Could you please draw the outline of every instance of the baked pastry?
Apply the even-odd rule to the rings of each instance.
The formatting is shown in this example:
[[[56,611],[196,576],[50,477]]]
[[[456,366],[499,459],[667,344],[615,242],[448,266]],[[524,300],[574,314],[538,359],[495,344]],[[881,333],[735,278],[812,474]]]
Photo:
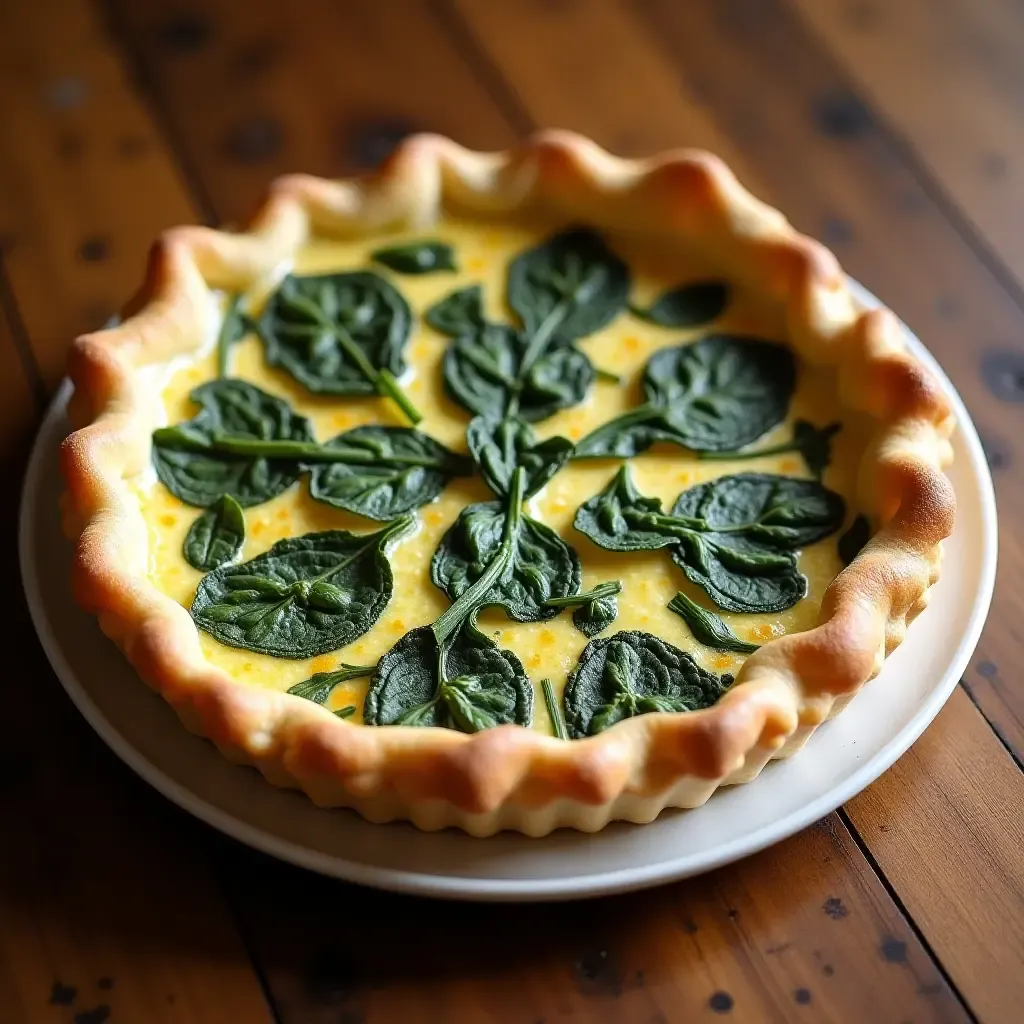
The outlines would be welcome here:
[[[73,431],[63,445],[65,528],[75,544],[73,591],[149,684],[231,760],[256,766],[273,785],[302,788],[320,806],[350,806],[374,822],[406,818],[425,830],[454,825],[478,836],[508,828],[540,836],[561,825],[596,831],[615,818],[646,823],[666,807],[699,806],[721,785],[751,781],[771,758],[791,755],[874,674],[926,603],[956,506],[946,475],[954,419],[937,383],[905,350],[902,327],[889,311],[860,309],[832,255],[745,191],[716,157],[686,150],[643,161],[619,160],[574,134],[549,131],[504,154],[476,154],[438,136],[412,136],[377,173],[354,181],[280,178],[250,226],[240,234],[189,226],[167,232],[152,250],[146,282],[119,326],[77,339],[71,357]]]

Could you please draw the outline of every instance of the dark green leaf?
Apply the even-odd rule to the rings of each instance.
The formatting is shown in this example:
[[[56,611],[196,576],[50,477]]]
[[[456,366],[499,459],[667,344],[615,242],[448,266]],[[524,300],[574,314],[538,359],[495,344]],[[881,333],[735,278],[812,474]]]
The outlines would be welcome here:
[[[686,524],[676,524],[662,512],[660,499],[642,496],[633,483],[628,467],[623,465],[609,484],[603,491],[580,506],[574,520],[574,527],[604,549],[616,551],[652,550],[677,544],[679,529],[686,528]]]
[[[794,355],[784,346],[752,338],[721,334],[707,337],[695,343],[659,351],[648,362],[643,379],[644,404],[604,424],[577,444],[576,457],[633,457],[657,442],[669,442],[697,451],[728,451],[750,444],[784,420],[796,380]]]
[[[342,395],[370,395],[380,391],[375,379],[376,371],[387,370],[396,378],[404,372],[403,350],[410,332],[412,317],[409,306],[400,293],[384,278],[370,271],[302,276],[288,275],[269,299],[257,327],[265,347],[267,362],[286,370],[312,392]]]
[[[590,639],[611,625],[617,617],[618,607],[616,596],[622,589],[621,581],[608,581],[600,584],[589,592],[560,598],[549,599],[546,603],[550,607],[559,608],[574,607],[573,620],[574,624],[579,631]]]
[[[529,346],[526,338],[510,327],[490,324],[472,333],[459,335],[446,352],[444,360],[444,383],[449,396],[469,412],[494,418],[504,417],[515,404],[521,418],[535,422],[582,401],[594,378],[594,371],[588,358],[573,346],[564,346],[545,352],[523,373],[524,361]]]
[[[388,604],[394,587],[391,569],[384,551],[389,541],[412,524],[403,518],[372,534],[355,535],[347,531],[327,531],[279,541],[267,552],[243,564],[219,568],[201,580],[191,611],[197,625],[222,643],[278,657],[301,659],[315,656],[344,647],[369,630]]]
[[[697,641],[713,649],[748,654],[758,649],[760,645],[741,640],[717,614],[698,605],[680,591],[668,604],[668,608],[683,618]]]
[[[553,597],[563,597],[580,590],[581,566],[577,554],[551,528],[522,514],[513,533],[511,557],[496,581],[478,603],[476,607],[499,606],[515,621],[536,621],[548,619],[557,614],[557,609],[546,607],[545,602]],[[455,523],[445,534],[432,560],[431,578],[454,602],[484,573],[498,553],[505,535],[506,521],[505,502],[489,502],[471,505],[463,509]]]
[[[355,705],[349,705],[336,710],[333,712],[338,718],[345,719],[352,717],[356,713],[357,709]]]
[[[193,523],[189,530],[184,543],[183,554],[187,562],[197,570],[210,571],[234,559],[241,551],[245,537],[245,522],[242,508],[230,494],[225,494],[214,504],[206,509]]]
[[[816,482],[774,475],[749,473],[724,477],[693,487],[680,496],[673,510],[673,517],[704,521],[704,530],[682,537],[671,555],[692,582],[702,587],[719,607],[743,613],[781,611],[794,605],[807,594],[807,580],[798,569],[794,551],[836,531],[846,514],[843,499]]]
[[[428,308],[423,318],[429,325],[440,333],[454,338],[465,334],[475,335],[484,327],[486,322],[483,308],[483,293],[480,285],[471,285],[452,292]]]
[[[525,470],[525,497],[530,497],[541,489],[571,457],[573,449],[572,443],[563,437],[556,436],[538,442],[531,427],[521,419],[513,418],[496,421],[479,415],[471,421],[467,430],[467,442],[471,456],[478,466],[488,486],[500,497],[507,496],[510,491],[512,476],[517,466]]]
[[[704,460],[731,461],[760,458],[792,452],[799,452],[813,475],[820,480],[831,461],[831,438],[841,430],[841,424],[837,422],[818,428],[806,421],[797,419],[794,425],[793,438],[789,441],[763,448],[737,451],[701,452],[699,457]]]
[[[702,709],[713,705],[732,681],[731,675],[717,677],[701,669],[688,654],[650,634],[639,632],[620,632],[609,638],[593,640],[585,648],[576,667],[568,677],[564,699],[566,723],[573,739],[596,734],[626,718],[654,711],[685,711]]]
[[[838,541],[838,554],[844,565],[849,565],[860,552],[869,540],[871,535],[870,523],[864,515],[858,515],[850,526],[841,536]]]
[[[690,328],[709,322],[722,314],[729,302],[730,292],[728,284],[720,281],[703,281],[678,286],[664,293],[646,310],[633,306],[630,311],[637,317],[666,328]]]
[[[386,521],[413,510],[437,498],[452,478],[471,474],[472,468],[469,460],[457,455],[425,434],[410,428],[376,426],[362,426],[339,435],[326,443],[325,447],[360,453],[373,461],[318,463],[311,465],[310,493],[314,499],[375,520]]]
[[[370,254],[373,260],[396,272],[411,275],[422,275],[440,271],[457,271],[453,248],[446,243],[435,241],[418,241],[379,249]]]
[[[630,284],[628,268],[606,245],[598,234],[586,228],[574,228],[560,232],[516,258],[509,267],[507,295],[509,305],[520,318],[528,336],[542,335],[545,349],[549,341],[564,344],[591,335],[609,324],[626,308]]]
[[[364,722],[369,725],[439,726],[466,732],[473,732],[503,724],[531,725],[534,692],[522,665],[512,652],[501,649],[467,622],[456,633],[442,654],[433,630],[429,625],[410,631],[380,659],[364,704]],[[438,674],[439,663],[442,667],[442,679]]]
[[[320,705],[324,705],[337,685],[354,678],[370,676],[375,670],[375,666],[358,666],[342,664],[338,669],[316,673],[311,677],[288,688],[287,693],[304,698]]]
[[[241,311],[242,295],[235,294],[229,298],[217,339],[217,356],[218,376],[222,378],[229,376],[230,351],[251,329],[249,322]]]
[[[189,505],[207,507],[229,493],[243,508],[269,501],[292,485],[302,472],[299,463],[293,458],[271,459],[260,456],[233,455],[206,451],[215,435],[227,434],[242,439],[313,442],[313,433],[309,420],[295,413],[287,403],[241,380],[225,379],[200,385],[189,396],[201,409],[194,418],[180,425],[155,431],[153,437],[153,461],[158,477],[175,496]]]

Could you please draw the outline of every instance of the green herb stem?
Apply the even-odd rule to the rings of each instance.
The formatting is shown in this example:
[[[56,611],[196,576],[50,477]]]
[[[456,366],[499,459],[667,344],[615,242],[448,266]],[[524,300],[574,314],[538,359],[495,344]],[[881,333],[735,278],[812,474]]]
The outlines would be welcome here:
[[[351,717],[356,713],[357,709],[355,705],[348,705],[339,709],[338,709],[333,712],[339,719],[347,719]]]
[[[555,697],[550,679],[544,678],[541,682],[542,689],[552,729],[556,738],[564,740],[570,739],[560,710]]]
[[[617,595],[622,591],[622,583],[616,580],[601,583],[594,587],[591,591],[559,598],[550,598],[543,602],[545,607],[560,608],[567,608],[579,606],[600,599]]]
[[[236,330],[241,308],[242,294],[235,294],[229,299],[217,337],[217,376],[223,378],[229,376],[229,361],[230,351],[237,340]]]
[[[507,510],[504,531],[500,547],[480,577],[433,623],[432,627],[440,653],[445,649],[448,642],[465,620],[477,610],[482,600],[507,567],[512,556],[522,517],[522,504],[524,492],[525,470],[518,466],[514,471],[507,501]]]
[[[616,373],[596,367],[594,369],[595,377],[597,380],[617,385],[622,383],[622,376]]]
[[[625,429],[645,423],[662,415],[663,411],[656,406],[646,403],[601,425],[577,442],[572,459],[579,460],[606,458],[621,458],[622,456],[609,454],[603,448],[603,442],[609,437],[613,439]],[[597,447],[595,452],[587,450]]]
[[[275,459],[292,459],[305,462],[332,463],[344,463],[356,465],[393,465],[432,468],[445,468],[445,460],[425,456],[403,455],[381,455],[361,449],[318,444],[314,442],[268,441],[235,437],[228,435],[215,435],[208,446],[195,449],[209,452]]]
[[[741,640],[718,615],[702,607],[679,591],[668,604],[668,608],[683,618],[695,638],[701,643],[714,649],[748,654],[758,650],[760,645]]]

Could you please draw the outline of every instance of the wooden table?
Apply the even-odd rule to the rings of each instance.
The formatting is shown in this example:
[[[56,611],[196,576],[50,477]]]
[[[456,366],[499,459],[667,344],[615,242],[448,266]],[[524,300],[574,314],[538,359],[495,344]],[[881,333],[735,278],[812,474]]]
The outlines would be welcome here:
[[[502,148],[540,125],[573,127],[626,156],[683,144],[717,151],[753,190],[834,249],[846,268],[900,312],[944,363],[982,431],[998,489],[1003,555],[993,613],[968,673],[930,730],[896,766],[847,806],[775,848],[707,876],[643,894],[562,906],[470,907],[385,895],[312,876],[250,852],[189,818],[136,779],[89,731],[52,676],[21,607],[8,617],[0,775],[0,1021],[9,1024],[470,1022],[685,1022],[729,1016],[738,1021],[1019,1021],[1024,1018],[1024,690],[1017,675],[1024,652],[1021,523],[1024,505],[1024,223],[1024,8],[1009,0],[240,0],[6,0],[0,4],[0,439],[8,585],[14,590],[14,500],[28,440],[62,371],[69,339],[104,322],[138,283],[147,246],[159,230],[184,221],[238,222],[272,176],[295,169],[336,176],[376,162],[409,130],[436,129],[476,148]]]

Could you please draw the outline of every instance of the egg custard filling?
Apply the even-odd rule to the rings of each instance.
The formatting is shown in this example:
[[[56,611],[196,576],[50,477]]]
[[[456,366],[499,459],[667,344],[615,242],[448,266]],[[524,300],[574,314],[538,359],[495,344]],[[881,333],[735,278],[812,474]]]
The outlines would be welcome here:
[[[243,685],[288,692],[321,704],[354,725],[438,726],[470,733],[509,722],[570,739],[593,735],[637,714],[707,708],[727,690],[747,655],[774,638],[816,626],[823,593],[868,538],[869,526],[852,499],[870,431],[863,415],[840,409],[834,367],[808,367],[787,346],[782,311],[729,281],[712,280],[647,240],[574,226],[447,219],[423,233],[309,242],[275,278],[249,293],[220,295],[205,348],[169,369],[162,394],[166,423],[153,434],[153,474],[133,483],[149,534],[151,582],[193,614],[206,659]]]

